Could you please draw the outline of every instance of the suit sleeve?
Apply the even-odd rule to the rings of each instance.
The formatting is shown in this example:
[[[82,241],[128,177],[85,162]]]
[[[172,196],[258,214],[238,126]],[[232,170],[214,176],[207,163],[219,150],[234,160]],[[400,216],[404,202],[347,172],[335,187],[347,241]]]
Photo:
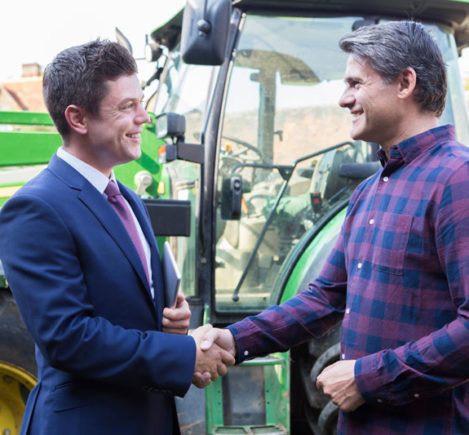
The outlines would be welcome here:
[[[0,212],[0,255],[10,287],[14,295],[23,318],[41,353],[51,366],[84,378],[131,386],[179,395],[184,395],[191,383],[195,361],[195,344],[192,337],[171,334],[150,330],[127,329],[111,323],[105,318],[94,315],[92,302],[87,291],[86,278],[82,272],[73,235],[59,214],[41,199],[31,195],[20,194],[10,199]]]

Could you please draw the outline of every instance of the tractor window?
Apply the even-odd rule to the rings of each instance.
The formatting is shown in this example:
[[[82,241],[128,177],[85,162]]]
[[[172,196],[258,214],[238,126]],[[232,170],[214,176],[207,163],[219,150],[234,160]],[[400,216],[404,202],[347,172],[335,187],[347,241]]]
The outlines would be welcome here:
[[[289,253],[306,231],[311,230],[319,219],[348,198],[359,181],[342,176],[339,171],[342,163],[367,162],[373,159],[373,145],[349,140],[351,121],[349,113],[337,104],[344,87],[343,78],[347,57],[338,47],[338,39],[352,28],[354,18],[323,19],[255,16],[249,15],[245,19],[230,76],[225,104],[218,159],[216,268],[215,272],[216,304],[218,311],[260,310],[271,305],[275,286]],[[239,219],[233,219],[233,204],[235,195],[230,187],[242,184],[242,195]]]

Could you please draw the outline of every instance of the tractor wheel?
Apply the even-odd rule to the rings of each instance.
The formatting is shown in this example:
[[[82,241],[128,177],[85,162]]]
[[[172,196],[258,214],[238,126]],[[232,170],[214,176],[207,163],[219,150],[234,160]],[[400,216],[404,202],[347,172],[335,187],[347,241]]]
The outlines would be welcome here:
[[[296,373],[296,384],[291,388],[295,388],[298,392],[293,394],[298,394],[301,398],[297,406],[303,407],[301,414],[306,423],[307,429],[302,431],[306,435],[306,431],[315,435],[333,435],[337,433],[337,426],[338,408],[325,396],[317,389],[315,383],[317,377],[325,367],[339,360],[340,356],[340,326],[341,322],[338,322],[326,335],[320,339],[313,339],[303,345],[292,350],[292,368]]]
[[[37,371],[34,354],[34,344],[19,314],[12,295],[6,290],[0,290],[0,433],[12,435],[19,434],[25,406],[29,393],[36,383],[35,375]]]

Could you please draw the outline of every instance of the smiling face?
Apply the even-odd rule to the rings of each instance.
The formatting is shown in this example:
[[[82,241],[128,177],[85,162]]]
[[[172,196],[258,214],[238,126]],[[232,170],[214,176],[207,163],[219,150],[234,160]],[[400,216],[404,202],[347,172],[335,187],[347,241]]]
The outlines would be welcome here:
[[[346,88],[339,101],[340,106],[349,109],[353,117],[350,135],[355,140],[359,139],[378,143],[385,149],[395,144],[397,139],[400,122],[402,118],[402,104],[398,97],[399,91],[399,80],[389,84],[385,82],[377,72],[371,68],[367,62],[350,55],[348,59],[345,75]]]
[[[137,76],[133,75],[123,75],[114,80],[109,80],[104,83],[107,88],[107,94],[101,101],[98,115],[85,114],[86,122],[86,149],[82,159],[102,172],[108,174],[115,165],[125,163],[137,159],[141,156],[140,142],[143,123],[149,123],[150,119],[142,104],[143,94]]]

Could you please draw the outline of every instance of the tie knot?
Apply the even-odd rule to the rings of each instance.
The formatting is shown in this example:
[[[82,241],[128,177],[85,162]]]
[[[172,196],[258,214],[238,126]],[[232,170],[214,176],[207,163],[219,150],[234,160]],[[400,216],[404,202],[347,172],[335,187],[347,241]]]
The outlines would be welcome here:
[[[104,192],[107,195],[108,199],[111,199],[115,197],[116,196],[121,194],[115,182],[111,180],[108,184]]]

